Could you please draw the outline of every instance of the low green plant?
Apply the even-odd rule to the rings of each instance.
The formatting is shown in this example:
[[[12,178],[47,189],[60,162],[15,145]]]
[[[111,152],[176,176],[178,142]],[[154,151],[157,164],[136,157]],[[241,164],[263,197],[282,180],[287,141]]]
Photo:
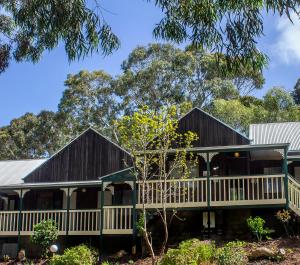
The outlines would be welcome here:
[[[52,257],[49,264],[52,265],[93,265],[97,263],[97,258],[93,255],[93,251],[90,249],[85,245],[78,245],[80,246],[73,247],[65,250],[63,255],[56,255]]]
[[[41,248],[43,257],[47,257],[49,253],[49,247],[57,240],[58,236],[58,230],[56,225],[54,221],[52,220],[44,220],[39,223],[35,225],[34,224],[33,234],[32,234],[30,239],[33,244],[37,245]]]
[[[262,218],[258,216],[257,216],[253,218],[252,217],[251,215],[247,220],[247,224],[250,230],[256,237],[258,241],[261,241],[264,237],[267,239],[269,239],[272,232],[273,231],[268,228],[264,228],[265,222],[266,221]]]
[[[160,265],[195,265],[207,263],[208,264],[213,261],[215,250],[215,243],[208,241],[201,241],[197,239],[190,239],[192,240],[187,240],[180,243],[178,249],[169,249],[165,255],[160,262]]]
[[[217,265],[243,265],[247,264],[247,256],[244,250],[240,247],[236,247],[231,244],[227,243],[224,247],[217,249],[215,257],[215,261]]]

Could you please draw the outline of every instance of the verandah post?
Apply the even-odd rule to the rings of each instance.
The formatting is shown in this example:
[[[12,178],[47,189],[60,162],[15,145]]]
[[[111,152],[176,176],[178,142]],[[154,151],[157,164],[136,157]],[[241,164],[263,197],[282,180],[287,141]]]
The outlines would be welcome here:
[[[103,230],[104,214],[103,210],[104,202],[104,182],[102,182],[101,185],[101,191],[100,196],[101,194],[100,207],[100,226],[99,231],[100,229],[99,240],[99,256],[100,262],[102,261],[103,243]]]
[[[17,248],[19,252],[20,250],[20,242],[21,232],[22,222],[22,218],[21,214],[22,216],[23,200],[23,190],[21,189],[19,193],[19,208],[18,225],[18,246]]]
[[[70,188],[67,188],[67,210],[66,225],[66,235],[67,237],[69,233],[69,229],[70,213],[70,196],[71,198],[70,193]]]
[[[288,172],[287,155],[287,147],[285,147],[284,150],[284,169],[285,179],[284,184],[285,184],[284,188],[285,188],[286,205],[286,209],[289,209],[289,201],[288,184]]]
[[[209,153],[208,151],[206,155],[207,169],[207,200],[208,214],[207,218],[208,222],[208,237],[210,237],[210,230],[211,226],[210,221],[210,202],[211,196],[210,192],[211,188],[210,177],[210,162]]]
[[[136,212],[136,180],[134,180],[134,183],[132,193],[132,207],[133,205],[132,212],[132,223],[133,227],[132,232],[133,232],[132,239],[133,240],[132,253],[134,256],[136,253],[136,221],[137,217]]]

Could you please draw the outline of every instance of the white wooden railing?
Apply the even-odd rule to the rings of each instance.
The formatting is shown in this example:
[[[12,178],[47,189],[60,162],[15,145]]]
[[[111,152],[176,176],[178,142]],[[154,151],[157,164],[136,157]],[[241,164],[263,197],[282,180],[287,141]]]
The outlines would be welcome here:
[[[92,210],[70,210],[69,217],[69,234],[72,235],[85,235],[100,234],[101,214],[101,210],[99,209],[96,209]]]
[[[131,234],[132,232],[132,206],[104,206],[103,210],[104,212],[103,230],[103,234]]]
[[[207,179],[203,178],[197,178],[193,179],[176,179],[164,181],[158,180],[153,180],[147,181],[145,185],[140,181],[137,182],[138,186],[137,204],[140,208],[144,203],[147,207],[152,208],[161,207],[162,204],[165,203],[167,207],[190,207],[194,206],[197,207],[206,206],[207,196]]]
[[[296,214],[300,216],[300,184],[290,176],[289,175],[288,186],[289,202],[289,206]]]
[[[279,204],[283,204],[286,202],[284,188],[284,175],[263,175],[261,176],[248,176],[226,177],[211,177],[211,181],[210,198],[211,206],[223,206],[246,205],[260,205]]]
[[[137,208],[142,208],[144,206],[148,208],[161,208],[164,203],[167,208],[178,207],[206,207],[208,204],[208,197],[211,206],[251,205],[270,204],[285,204],[284,179],[284,175],[262,175],[260,176],[226,176],[210,177],[210,188],[208,193],[207,178],[181,179],[167,180],[166,182],[159,180],[155,180],[147,181],[144,186],[141,181],[137,181],[138,189]]]
[[[15,235],[17,232],[18,234],[18,227],[19,211],[2,211],[4,212],[0,212],[0,235]]]
[[[21,220],[20,235],[28,235],[32,234],[35,225],[39,223],[43,220],[53,220],[56,224],[60,235],[65,235],[67,231],[69,235],[100,235],[101,225],[101,209],[81,210],[69,210],[69,218],[67,218],[67,210],[34,210],[30,211],[24,210],[21,214]],[[132,206],[104,206],[103,213],[103,234],[132,234]],[[19,228],[19,211],[0,211],[0,236],[17,235]]]

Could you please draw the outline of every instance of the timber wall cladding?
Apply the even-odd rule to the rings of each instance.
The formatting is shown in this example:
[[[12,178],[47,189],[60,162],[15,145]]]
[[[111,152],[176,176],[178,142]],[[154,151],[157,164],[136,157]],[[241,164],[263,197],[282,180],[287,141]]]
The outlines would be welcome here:
[[[96,180],[100,177],[123,169],[131,163],[130,155],[119,147],[102,136],[92,129],[89,129],[60,151],[31,173],[25,178],[25,182],[29,183],[36,182],[48,182],[69,181],[73,181]]]
[[[231,145],[241,145],[250,143],[249,139],[243,136],[234,130],[214,118],[203,111],[199,109],[195,108],[189,113],[181,119],[179,121],[179,132],[183,132],[190,131],[197,133],[199,138],[196,142],[193,143],[193,146],[198,147],[224,146]]]

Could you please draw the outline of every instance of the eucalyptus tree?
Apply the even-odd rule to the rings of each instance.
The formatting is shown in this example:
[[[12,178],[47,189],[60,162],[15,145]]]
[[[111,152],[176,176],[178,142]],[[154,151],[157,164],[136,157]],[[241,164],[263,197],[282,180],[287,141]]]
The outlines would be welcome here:
[[[221,98],[226,99],[235,98],[242,94],[248,94],[255,89],[260,89],[264,83],[264,79],[260,70],[254,70],[249,66],[241,66],[239,70],[235,69],[229,70],[226,67],[226,61],[223,55],[221,62],[216,62],[213,55],[200,50],[195,50],[190,46],[183,50],[169,44],[150,44],[147,46],[140,46],[132,51],[122,65],[123,73],[114,81],[114,88],[122,99],[123,107],[126,113],[136,110],[140,106],[145,104],[152,108],[157,110],[163,106],[168,106],[181,103],[187,101],[198,107],[206,107],[215,99]]]
[[[120,46],[120,42],[108,23],[106,23],[101,4],[101,0],[32,0],[28,1],[20,0],[0,0],[0,73],[4,71],[12,59],[17,61],[28,60],[36,62],[45,50],[52,50],[62,41],[69,59],[81,58],[93,52],[101,52],[105,54],[109,54]],[[242,65],[250,65],[255,69],[261,69],[267,64],[267,58],[257,49],[257,41],[263,34],[263,14],[277,14],[281,16],[286,15],[291,19],[292,12],[298,15],[300,0],[266,1],[230,0],[226,1],[222,0],[147,0],[162,10],[162,18],[153,29],[154,36],[165,41],[173,41],[177,43],[190,43],[194,48],[204,50],[214,53],[217,59],[224,54],[229,69],[234,68],[238,69]]]
[[[112,88],[112,77],[103,71],[95,71],[91,72],[85,71],[81,71],[74,75],[69,75],[65,83],[66,88],[64,91],[58,107],[58,112],[64,121],[63,129],[65,133],[70,139],[76,136],[80,132],[90,127],[94,128],[117,141],[115,132],[113,129],[112,122],[117,118],[119,111],[119,105],[117,97]]]
[[[118,48],[120,44],[119,40],[100,14],[101,10],[98,1],[72,0],[32,0],[28,1],[20,0],[0,0],[0,73],[4,71],[8,66],[10,61],[14,60],[18,62],[23,60],[37,62],[45,50],[51,50],[58,46],[59,43],[63,43],[69,60],[81,58],[93,52],[100,52],[106,55]]]
[[[13,119],[8,126],[0,128],[0,159],[26,159],[33,158],[48,157],[60,148],[64,144],[61,131],[61,123],[56,113],[49,111],[42,111],[37,115],[32,113],[28,113],[16,119]]]

